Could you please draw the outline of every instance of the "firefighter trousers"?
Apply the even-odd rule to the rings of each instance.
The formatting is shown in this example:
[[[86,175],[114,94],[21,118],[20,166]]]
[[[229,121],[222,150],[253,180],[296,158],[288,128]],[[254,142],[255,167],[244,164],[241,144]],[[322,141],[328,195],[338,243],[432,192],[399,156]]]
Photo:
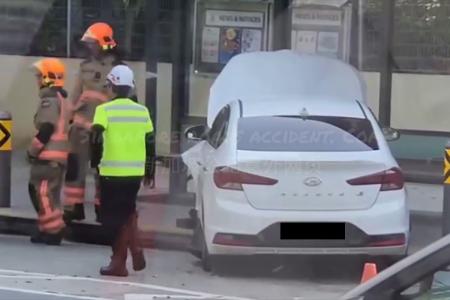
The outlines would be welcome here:
[[[30,198],[35,209],[38,214],[38,228],[40,232],[50,234],[59,234],[64,229],[65,225],[62,212],[60,208],[60,195],[65,166],[55,162],[43,161],[38,160],[32,163],[30,172],[29,189]]]
[[[82,216],[75,216],[74,219],[84,219],[84,210],[83,206],[85,202],[86,186],[86,179],[89,170],[90,152],[90,131],[81,127],[75,126],[71,128],[69,135],[69,139],[71,151],[68,161],[68,167],[66,175],[64,190],[64,198],[63,202],[65,211],[70,212],[75,212],[75,207],[81,207],[82,212]],[[100,204],[99,179],[97,174],[94,176],[95,182],[95,197],[94,201],[97,208]]]

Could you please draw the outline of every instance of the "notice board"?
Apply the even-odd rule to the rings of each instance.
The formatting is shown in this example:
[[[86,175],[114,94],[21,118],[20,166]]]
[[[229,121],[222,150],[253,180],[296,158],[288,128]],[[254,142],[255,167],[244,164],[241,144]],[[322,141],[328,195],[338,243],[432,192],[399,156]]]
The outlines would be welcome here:
[[[335,1],[330,1],[328,6],[326,1],[321,1],[321,5],[312,4],[312,1],[299,1],[293,1],[291,12],[291,49],[300,53],[318,54],[341,59],[348,62],[350,55],[351,21],[352,13],[351,4],[341,0],[337,5]]]
[[[218,74],[233,56],[242,53],[270,50],[271,38],[270,39],[272,22],[271,14],[272,10],[272,1],[247,1],[197,0],[195,7],[194,61],[194,72],[197,74]]]

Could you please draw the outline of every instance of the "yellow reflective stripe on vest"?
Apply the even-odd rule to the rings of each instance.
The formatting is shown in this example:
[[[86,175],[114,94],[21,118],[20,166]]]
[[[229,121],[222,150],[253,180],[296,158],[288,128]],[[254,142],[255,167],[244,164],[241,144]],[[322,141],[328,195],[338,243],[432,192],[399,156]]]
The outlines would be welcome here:
[[[131,116],[123,117],[115,116],[113,117],[108,117],[108,122],[113,123],[147,123],[149,120],[149,118],[145,117],[137,117]]]
[[[134,105],[112,105],[114,106],[109,106],[105,107],[105,111],[144,111],[145,113],[146,109],[147,108],[143,107]]]
[[[111,168],[144,168],[145,166],[145,162],[141,161],[119,161],[105,160],[107,161],[102,161],[100,166],[102,167]]]

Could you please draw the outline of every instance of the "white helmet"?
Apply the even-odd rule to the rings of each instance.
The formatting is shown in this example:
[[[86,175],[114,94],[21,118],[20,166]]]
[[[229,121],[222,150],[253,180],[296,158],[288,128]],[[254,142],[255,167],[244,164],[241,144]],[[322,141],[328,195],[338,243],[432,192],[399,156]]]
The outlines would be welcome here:
[[[111,70],[107,76],[107,78],[113,85],[118,86],[128,86],[132,88],[136,87],[135,86],[134,77],[133,71],[127,66],[125,65],[119,65],[117,66],[116,66]]]

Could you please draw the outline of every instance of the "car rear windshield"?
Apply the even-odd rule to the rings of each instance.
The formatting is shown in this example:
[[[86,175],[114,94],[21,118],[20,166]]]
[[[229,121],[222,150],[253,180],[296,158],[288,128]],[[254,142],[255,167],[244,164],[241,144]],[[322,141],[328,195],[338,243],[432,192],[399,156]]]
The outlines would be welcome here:
[[[369,151],[378,150],[379,148],[371,123],[368,119],[350,118],[322,116],[310,116],[306,119],[295,116],[266,116],[262,117],[249,117],[240,119],[238,127],[238,150],[262,151],[325,152],[338,152]]]

